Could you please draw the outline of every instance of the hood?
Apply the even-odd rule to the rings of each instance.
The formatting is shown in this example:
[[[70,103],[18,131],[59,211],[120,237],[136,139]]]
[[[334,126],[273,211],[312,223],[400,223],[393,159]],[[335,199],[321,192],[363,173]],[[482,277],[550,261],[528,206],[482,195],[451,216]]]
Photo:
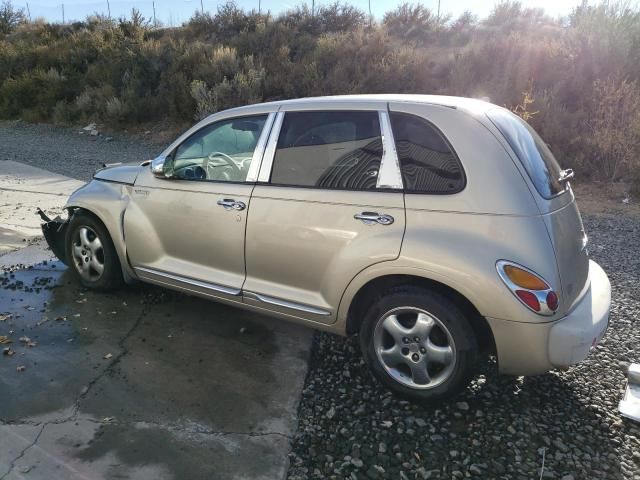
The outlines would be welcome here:
[[[130,163],[110,164],[99,170],[94,174],[93,178],[104,181],[127,184],[133,185],[139,173],[145,166],[149,164],[147,160],[141,164],[134,162]]]

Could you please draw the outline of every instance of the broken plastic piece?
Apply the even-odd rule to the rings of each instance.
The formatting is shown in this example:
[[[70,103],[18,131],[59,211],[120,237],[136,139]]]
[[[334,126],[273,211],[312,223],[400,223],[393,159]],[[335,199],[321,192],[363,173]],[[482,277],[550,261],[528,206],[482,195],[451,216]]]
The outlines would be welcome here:
[[[628,381],[626,390],[623,399],[619,404],[619,410],[621,415],[636,421],[640,423],[640,364],[634,364],[636,363],[630,365],[628,372]]]
[[[69,219],[65,220],[58,216],[52,220],[38,207],[37,212],[36,212],[44,222],[41,226],[44,236],[49,246],[58,259],[67,265],[67,261],[65,251],[65,239],[67,227],[68,227]]]

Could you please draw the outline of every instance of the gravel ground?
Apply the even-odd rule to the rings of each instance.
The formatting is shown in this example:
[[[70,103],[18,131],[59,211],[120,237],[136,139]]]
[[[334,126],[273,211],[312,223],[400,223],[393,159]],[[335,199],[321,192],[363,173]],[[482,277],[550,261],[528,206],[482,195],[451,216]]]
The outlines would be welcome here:
[[[538,377],[499,377],[495,371],[495,365],[487,364],[471,387],[450,403],[434,407],[422,407],[395,398],[372,379],[362,361],[356,338],[347,339],[318,333],[299,412],[299,426],[290,458],[289,479],[332,478],[454,479],[468,477],[506,479],[640,479],[640,425],[620,417],[616,408],[623,394],[628,363],[640,361],[640,338],[638,331],[640,308],[640,221],[638,217],[584,215],[585,225],[590,237],[590,253],[609,273],[614,291],[610,329],[597,351],[581,364],[565,372],[554,372]]]
[[[86,181],[90,180],[96,169],[101,167],[103,163],[143,161],[152,158],[162,150],[162,146],[155,145],[149,141],[120,134],[110,136],[102,133],[98,136],[90,136],[87,131],[80,135],[81,128],[67,128],[41,124],[32,124],[16,121],[0,123],[0,160],[12,160],[28,164],[74,178]]]

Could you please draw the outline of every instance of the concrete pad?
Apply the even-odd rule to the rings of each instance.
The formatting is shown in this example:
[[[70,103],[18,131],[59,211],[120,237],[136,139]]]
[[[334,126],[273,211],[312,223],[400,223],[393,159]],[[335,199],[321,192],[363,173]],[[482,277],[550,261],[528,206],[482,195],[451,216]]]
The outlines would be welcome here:
[[[23,267],[33,265],[47,261],[57,259],[49,248],[45,240],[41,235],[28,240],[27,245],[22,248],[10,251],[3,254],[0,246],[0,269],[4,269],[16,267],[25,268]]]
[[[29,244],[31,240],[41,235],[40,224],[40,218],[35,214],[37,206],[41,208],[48,214],[53,217],[62,213],[62,209],[69,195],[76,189],[83,185],[83,182],[20,163],[11,161],[0,161],[0,255],[17,250]]]
[[[12,425],[10,426],[0,425],[0,478],[4,478],[7,473],[12,470],[14,461],[20,458],[24,451],[30,447],[35,441],[42,428],[41,426],[27,425]]]
[[[120,344],[143,310],[138,293],[132,292],[91,295],[87,293],[65,272],[62,263],[51,263],[16,272],[0,290],[0,313],[10,313],[13,317],[0,323],[0,335],[8,336],[13,342],[9,345],[16,353],[12,357],[0,356],[0,421],[15,422],[68,408],[72,408],[85,387],[96,377],[104,373],[113,360],[103,359],[108,353],[115,359],[124,350]],[[19,340],[26,336],[37,346],[29,347]],[[22,373],[15,370],[18,366],[26,367]]]
[[[121,478],[145,480],[180,479],[265,479],[283,478],[287,471],[274,469],[274,465],[282,465],[282,455],[277,453],[288,449],[288,441],[285,437],[269,436],[254,437],[243,435],[183,434],[161,427],[141,425],[102,424],[82,419],[75,422],[47,425],[35,445],[30,448],[16,461],[11,474],[5,478],[13,480],[27,478],[35,480],[102,479]],[[225,462],[215,461],[223,457]],[[23,477],[19,472],[28,472]]]
[[[292,430],[296,418],[298,398],[291,395],[292,380],[304,378],[309,335],[307,330],[241,310],[200,299],[179,296],[148,309],[142,322],[125,343],[128,353],[117,366],[117,374],[103,379],[83,402],[83,412],[99,417],[112,416],[128,421],[157,422],[160,410],[163,422],[184,424],[187,418],[192,428],[201,425],[215,425],[216,431],[242,433],[280,433]]]
[[[0,356],[0,479],[91,479],[116,478],[148,479],[285,478],[291,441],[296,429],[298,403],[306,372],[312,333],[309,329],[210,302],[143,285],[108,294],[85,291],[70,279],[61,262],[51,262],[0,276],[0,312],[13,315],[0,323],[0,334],[10,337],[14,356]],[[30,347],[18,339],[25,336],[38,345]],[[25,371],[17,372],[16,366],[25,366]]]

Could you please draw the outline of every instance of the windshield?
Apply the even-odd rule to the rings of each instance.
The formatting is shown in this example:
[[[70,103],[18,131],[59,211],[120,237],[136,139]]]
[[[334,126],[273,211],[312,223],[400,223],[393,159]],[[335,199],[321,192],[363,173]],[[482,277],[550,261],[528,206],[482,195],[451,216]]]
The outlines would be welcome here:
[[[549,199],[565,191],[565,186],[559,180],[562,170],[552,153],[534,129],[518,116],[504,109],[497,108],[488,111],[487,116],[503,135],[520,160],[537,190],[544,198]]]

